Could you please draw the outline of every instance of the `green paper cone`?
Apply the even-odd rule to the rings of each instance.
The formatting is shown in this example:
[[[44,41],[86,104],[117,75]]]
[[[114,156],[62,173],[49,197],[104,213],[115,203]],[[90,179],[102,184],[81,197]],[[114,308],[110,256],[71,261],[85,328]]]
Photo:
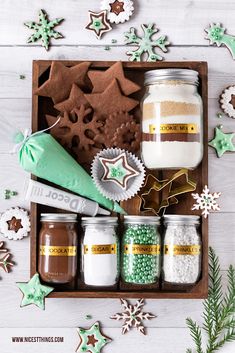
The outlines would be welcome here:
[[[123,214],[126,212],[120,207],[118,203],[112,201],[104,197],[95,186],[92,179],[88,174],[66,151],[50,134],[44,133],[39,134],[30,136],[22,146],[19,152],[19,161],[24,170],[28,171],[36,176],[68,189],[75,193],[95,201],[109,210]]]

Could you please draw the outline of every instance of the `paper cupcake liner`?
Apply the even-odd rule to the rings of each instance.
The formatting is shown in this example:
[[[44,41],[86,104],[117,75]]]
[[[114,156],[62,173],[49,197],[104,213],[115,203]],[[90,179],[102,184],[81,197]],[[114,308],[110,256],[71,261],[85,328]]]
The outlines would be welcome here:
[[[91,175],[96,186],[99,191],[107,198],[114,201],[122,201],[127,200],[135,196],[143,185],[145,177],[145,169],[143,163],[133,154],[129,152],[122,149],[116,148],[111,148],[100,151],[95,157],[92,164],[91,171]],[[124,190],[113,182],[111,181],[101,181],[104,174],[104,169],[99,159],[101,157],[112,159],[119,156],[122,152],[125,152],[127,158],[128,164],[141,174],[129,179],[127,185],[127,190]]]

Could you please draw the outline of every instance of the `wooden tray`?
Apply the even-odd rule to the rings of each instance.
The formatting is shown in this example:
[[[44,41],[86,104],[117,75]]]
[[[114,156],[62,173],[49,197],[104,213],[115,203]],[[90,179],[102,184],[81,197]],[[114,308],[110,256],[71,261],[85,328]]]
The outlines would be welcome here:
[[[139,298],[139,297],[156,299],[159,298],[206,298],[208,293],[208,221],[202,218],[201,223],[202,244],[203,248],[202,263],[202,272],[199,282],[193,286],[177,286],[161,284],[146,286],[125,284],[121,280],[116,289],[109,290],[99,289],[92,290],[80,285],[78,289],[74,290],[59,288],[52,292],[48,297],[61,298]],[[199,167],[189,174],[197,181],[197,188],[196,192],[201,192],[203,186],[208,184],[208,155],[207,151],[208,135],[208,98],[207,75],[207,62],[158,62],[154,63],[140,62],[123,62],[123,66],[125,71],[125,75],[137,83],[143,85],[144,72],[152,69],[161,68],[179,68],[192,69],[198,71],[200,79],[199,92],[203,99],[204,137],[204,155],[203,160]],[[32,203],[31,206],[31,277],[37,270],[38,233],[40,229],[40,214],[43,212],[55,212],[55,209]],[[32,125],[33,133],[46,127],[45,114],[54,114],[55,112],[51,99],[33,95],[32,106]],[[48,79],[51,61],[40,61],[33,61],[33,91]],[[192,214],[191,207],[193,203],[191,194],[186,194],[178,205],[170,207],[168,213],[187,214]],[[122,205],[129,214],[139,214],[138,207],[138,200],[134,198]],[[114,62],[98,61],[91,64],[92,69],[104,70],[110,67]],[[154,173],[160,178],[164,179],[173,172],[162,171]],[[61,61],[67,66],[73,66],[82,61]],[[143,91],[133,97],[139,98],[143,93]]]

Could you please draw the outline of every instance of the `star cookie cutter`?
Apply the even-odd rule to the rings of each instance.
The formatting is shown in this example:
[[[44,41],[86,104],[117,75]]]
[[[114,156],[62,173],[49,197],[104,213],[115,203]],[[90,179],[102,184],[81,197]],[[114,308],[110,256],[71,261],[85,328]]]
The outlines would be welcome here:
[[[142,193],[138,196],[140,203],[139,210],[144,213],[150,211],[158,216],[162,210],[162,215],[164,215],[166,208],[172,205],[180,203],[176,196],[195,191],[197,184],[193,179],[189,177],[189,172],[187,168],[182,168],[177,172],[173,174],[170,178],[164,180],[160,180],[153,175],[149,173],[142,189]],[[157,195],[161,190],[168,188],[167,195],[159,204],[157,201]],[[182,177],[185,177],[185,183],[182,185],[173,187],[173,182]]]

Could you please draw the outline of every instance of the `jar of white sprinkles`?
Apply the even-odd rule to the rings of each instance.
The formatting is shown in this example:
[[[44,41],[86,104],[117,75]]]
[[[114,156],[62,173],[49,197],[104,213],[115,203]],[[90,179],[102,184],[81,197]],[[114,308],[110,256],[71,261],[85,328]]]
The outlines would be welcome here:
[[[200,220],[200,216],[182,215],[165,215],[164,220],[165,229],[164,244],[163,271],[164,281],[173,284],[193,284],[198,281],[201,271],[201,254],[202,250],[201,237],[199,230]]]

